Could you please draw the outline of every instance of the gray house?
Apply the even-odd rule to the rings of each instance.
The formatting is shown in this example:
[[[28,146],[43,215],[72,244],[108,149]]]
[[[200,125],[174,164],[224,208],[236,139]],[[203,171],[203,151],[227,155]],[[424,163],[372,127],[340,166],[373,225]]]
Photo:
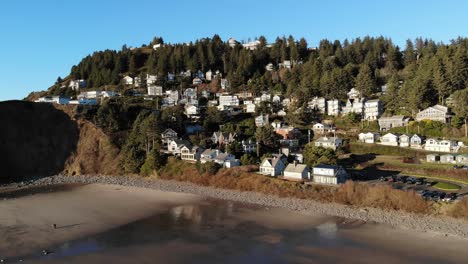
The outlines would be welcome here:
[[[378,121],[380,128],[381,131],[387,131],[391,129],[391,128],[398,127],[407,126],[409,122],[410,118],[405,118],[405,116],[401,115],[397,115],[399,116],[383,117],[379,118]]]

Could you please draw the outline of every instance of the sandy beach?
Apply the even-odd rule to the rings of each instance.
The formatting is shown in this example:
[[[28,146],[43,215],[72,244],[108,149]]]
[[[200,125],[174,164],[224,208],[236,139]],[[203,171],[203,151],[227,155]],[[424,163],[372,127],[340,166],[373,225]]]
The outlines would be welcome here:
[[[180,227],[201,236],[197,239],[187,239],[178,231],[168,237],[166,241],[153,242],[136,246],[130,243],[122,249],[111,248],[100,252],[92,252],[81,255],[55,259],[37,259],[32,263],[126,263],[137,260],[143,263],[149,263],[156,258],[167,263],[184,263],[188,261],[216,263],[224,258],[224,254],[232,254],[225,263],[236,263],[245,253],[243,246],[250,244],[273,248],[291,246],[286,253],[279,255],[280,259],[273,258],[274,262],[314,263],[333,262],[362,263],[374,263],[379,260],[388,263],[406,263],[419,262],[427,260],[431,263],[446,262],[461,263],[468,258],[468,240],[464,238],[393,228],[387,225],[367,223],[361,220],[345,219],[307,211],[293,211],[283,208],[263,206],[234,206],[232,202],[219,200],[220,204],[209,220],[198,206],[209,206],[213,201],[198,195],[171,192],[127,186],[104,184],[88,184],[61,191],[24,196],[0,201],[0,238],[0,258],[8,258],[40,253],[41,250],[60,245],[65,248],[71,246],[67,242],[111,231],[117,228],[162,213],[167,213],[178,222],[186,223]],[[132,229],[132,236],[144,235],[146,229],[137,232]],[[335,241],[341,241],[340,252],[333,245]],[[311,235],[319,239],[310,243]],[[155,226],[157,219],[148,222]],[[57,229],[53,229],[53,224],[57,224]],[[168,227],[164,223],[164,233]],[[143,228],[149,224],[142,223]]]
[[[57,243],[104,231],[136,220],[144,218],[178,204],[196,203],[201,198],[194,195],[159,191],[141,188],[112,185],[92,184],[61,192],[39,194],[0,201],[0,253],[0,258],[22,255],[47,248]],[[57,229],[53,229],[53,224],[57,224]]]

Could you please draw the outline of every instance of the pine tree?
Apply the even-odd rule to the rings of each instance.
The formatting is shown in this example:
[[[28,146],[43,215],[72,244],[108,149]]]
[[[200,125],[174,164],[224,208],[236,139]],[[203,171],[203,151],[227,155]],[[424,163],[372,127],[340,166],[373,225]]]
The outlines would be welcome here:
[[[363,64],[360,69],[355,81],[355,85],[356,89],[360,92],[362,96],[366,97],[370,96],[373,92],[376,85],[375,79],[371,69],[367,64]]]

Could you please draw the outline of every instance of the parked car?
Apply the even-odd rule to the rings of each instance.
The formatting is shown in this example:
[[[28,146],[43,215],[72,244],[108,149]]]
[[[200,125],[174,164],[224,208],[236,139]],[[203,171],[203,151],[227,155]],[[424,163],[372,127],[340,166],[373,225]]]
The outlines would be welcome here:
[[[427,186],[431,186],[435,183],[427,181],[425,185]]]
[[[457,199],[457,194],[455,193],[450,193],[446,195],[443,200],[446,201],[452,201]]]
[[[424,183],[424,179],[422,178],[418,178],[417,180],[416,178],[415,184],[418,185],[423,185]]]

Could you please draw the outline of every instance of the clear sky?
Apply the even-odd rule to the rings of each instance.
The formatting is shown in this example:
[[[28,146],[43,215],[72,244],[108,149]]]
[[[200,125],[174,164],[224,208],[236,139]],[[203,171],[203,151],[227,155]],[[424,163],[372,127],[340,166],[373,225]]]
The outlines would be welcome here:
[[[66,77],[72,66],[78,63],[80,59],[94,51],[106,49],[120,49],[122,45],[137,46],[151,41],[154,36],[162,36],[166,42],[188,42],[199,38],[212,36],[217,33],[225,40],[231,36],[239,40],[246,40],[263,34],[271,42],[278,36],[306,37],[310,46],[316,46],[321,39],[340,40],[366,36],[383,36],[392,38],[397,45],[404,46],[405,39],[413,39],[420,36],[447,43],[451,39],[461,36],[468,37],[468,1],[462,0],[311,0],[239,0],[233,1],[147,0],[130,1],[112,0],[4,0],[0,5],[0,100],[22,99],[31,91],[43,90],[50,86],[59,76]]]

